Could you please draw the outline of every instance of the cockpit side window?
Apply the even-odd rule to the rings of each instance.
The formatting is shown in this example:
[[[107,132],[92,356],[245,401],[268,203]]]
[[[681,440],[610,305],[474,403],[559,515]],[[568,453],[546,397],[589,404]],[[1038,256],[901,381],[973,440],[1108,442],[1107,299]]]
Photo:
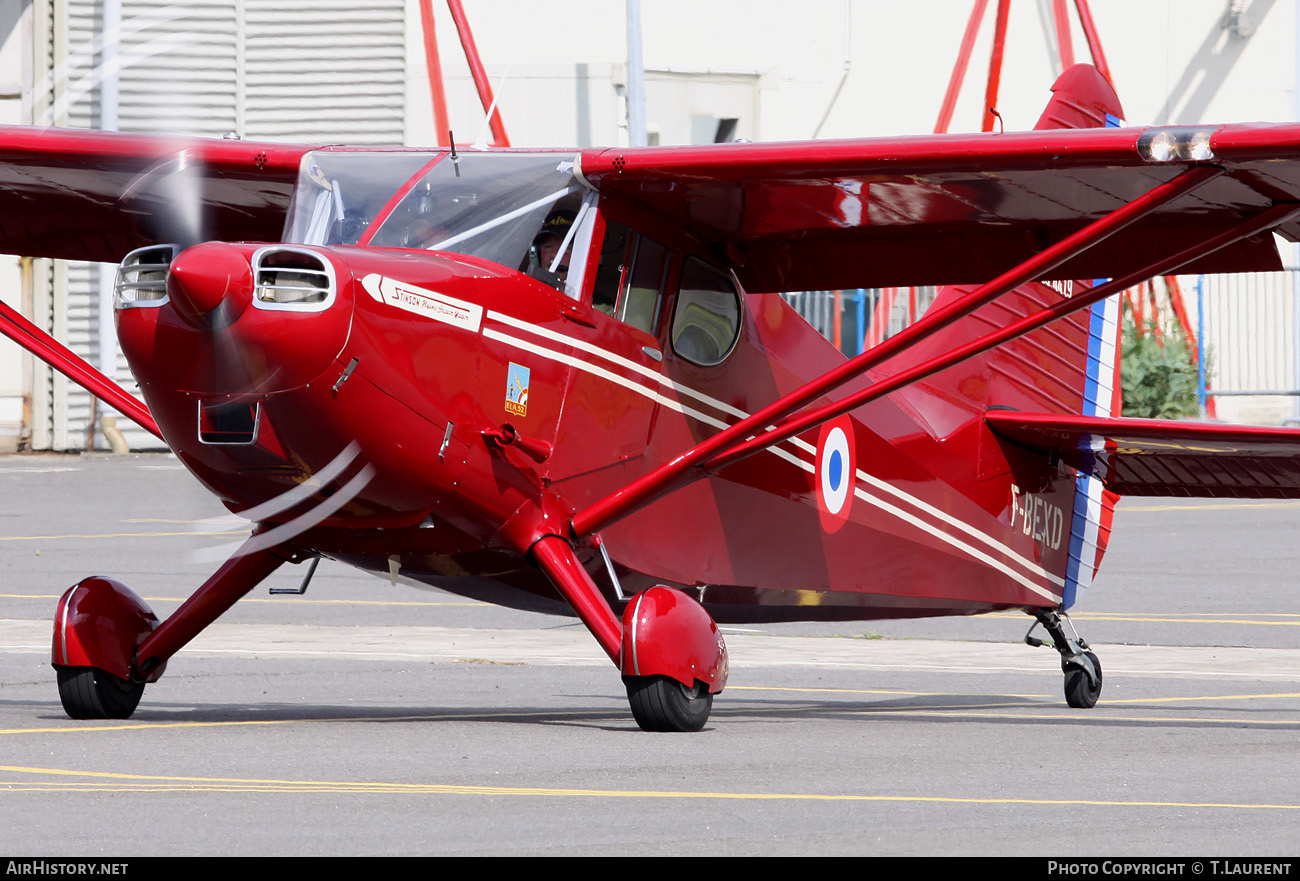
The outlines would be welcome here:
[[[634,232],[629,239],[627,247],[627,262],[624,270],[615,313],[618,319],[655,336],[659,323],[659,311],[662,291],[670,263],[671,253],[667,247],[654,240]]]
[[[633,237],[631,231],[620,223],[605,220],[600,256],[593,283],[592,305],[594,309],[609,315],[615,315],[621,283],[625,266],[630,266],[629,255],[629,239]]]
[[[730,276],[694,257],[688,257],[683,265],[673,318],[672,333],[673,350],[681,357],[700,366],[713,366],[725,360],[737,341],[741,324],[741,304],[738,291]]]

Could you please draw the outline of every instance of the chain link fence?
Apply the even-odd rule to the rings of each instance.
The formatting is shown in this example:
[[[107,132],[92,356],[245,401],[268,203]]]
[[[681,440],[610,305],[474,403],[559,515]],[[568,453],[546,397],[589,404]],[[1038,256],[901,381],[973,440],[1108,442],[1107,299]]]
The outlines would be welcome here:
[[[1158,334],[1185,334],[1189,349],[1195,352],[1201,414],[1226,421],[1265,424],[1300,424],[1300,268],[1292,267],[1279,272],[1181,276],[1170,282],[1161,278],[1124,294],[1131,319]],[[849,357],[884,340],[921,317],[939,291],[933,287],[794,292],[783,295],[799,314]]]

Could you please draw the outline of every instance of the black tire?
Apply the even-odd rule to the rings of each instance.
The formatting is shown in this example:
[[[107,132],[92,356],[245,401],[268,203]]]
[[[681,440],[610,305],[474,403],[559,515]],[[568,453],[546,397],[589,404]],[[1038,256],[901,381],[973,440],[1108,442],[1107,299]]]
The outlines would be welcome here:
[[[634,717],[640,728],[646,731],[669,732],[701,731],[707,721],[711,710],[713,696],[703,684],[697,682],[694,688],[688,688],[670,677],[657,675],[642,677],[625,677],[629,702]]]
[[[1068,705],[1073,708],[1093,708],[1097,702],[1102,688],[1102,668],[1096,655],[1089,651],[1084,653],[1094,666],[1097,674],[1097,681],[1094,688],[1091,682],[1090,678],[1084,670],[1078,667],[1071,667],[1066,671],[1064,688],[1065,696]]]
[[[74,719],[127,719],[134,713],[143,693],[145,683],[135,683],[121,679],[97,668],[89,667],[58,667],[57,672],[58,690],[63,707],[68,716]]]

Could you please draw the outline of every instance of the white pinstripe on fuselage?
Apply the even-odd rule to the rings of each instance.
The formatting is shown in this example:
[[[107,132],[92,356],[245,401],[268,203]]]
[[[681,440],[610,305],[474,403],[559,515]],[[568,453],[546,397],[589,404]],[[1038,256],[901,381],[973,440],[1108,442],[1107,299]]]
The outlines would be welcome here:
[[[750,414],[673,380],[657,371],[584,340],[541,327],[500,312],[487,311],[487,323],[495,323],[538,339],[565,346],[606,362],[607,367],[484,324],[484,337],[589,373],[720,430],[732,424],[683,402],[684,398],[738,421]],[[934,537],[999,572],[1053,603],[1060,603],[1061,596],[1050,588],[1062,586],[1065,581],[996,538],[964,521],[857,468],[854,495],[870,505]],[[770,453],[811,474],[815,472],[815,447],[794,437],[786,442],[797,454],[779,444],[768,448]],[[638,380],[647,380],[659,387],[651,387]],[[893,502],[909,506],[913,511],[906,510]],[[941,528],[947,525],[960,536]]]

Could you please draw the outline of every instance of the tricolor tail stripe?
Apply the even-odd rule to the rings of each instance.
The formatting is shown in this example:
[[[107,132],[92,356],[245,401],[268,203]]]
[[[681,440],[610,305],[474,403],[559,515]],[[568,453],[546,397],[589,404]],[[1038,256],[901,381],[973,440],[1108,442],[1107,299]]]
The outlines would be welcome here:
[[[1078,474],[1071,523],[1070,551],[1063,595],[1063,607],[1068,608],[1074,604],[1080,591],[1089,587],[1100,560],[1099,532],[1104,514],[1103,483],[1099,476],[1089,470]],[[1115,397],[1115,371],[1117,348],[1119,303],[1117,297],[1110,297],[1093,305],[1089,312],[1089,335],[1084,397],[1082,415],[1107,417],[1111,415]],[[1104,282],[1096,279],[1094,285]]]
[[[1090,585],[1099,564],[1104,541],[1099,535],[1102,528],[1109,529],[1109,514],[1104,497],[1104,487],[1100,478],[1090,471],[1078,474],[1072,514],[1070,548],[1062,604],[1067,610],[1075,603],[1079,593]],[[1115,403],[1119,306],[1118,297],[1113,296],[1093,305],[1089,311],[1089,333],[1087,363],[1082,414],[1090,416],[1112,416]],[[1122,127],[1125,121],[1107,111],[1105,118],[1105,128]],[[1093,286],[1104,283],[1107,279],[1094,279]]]

